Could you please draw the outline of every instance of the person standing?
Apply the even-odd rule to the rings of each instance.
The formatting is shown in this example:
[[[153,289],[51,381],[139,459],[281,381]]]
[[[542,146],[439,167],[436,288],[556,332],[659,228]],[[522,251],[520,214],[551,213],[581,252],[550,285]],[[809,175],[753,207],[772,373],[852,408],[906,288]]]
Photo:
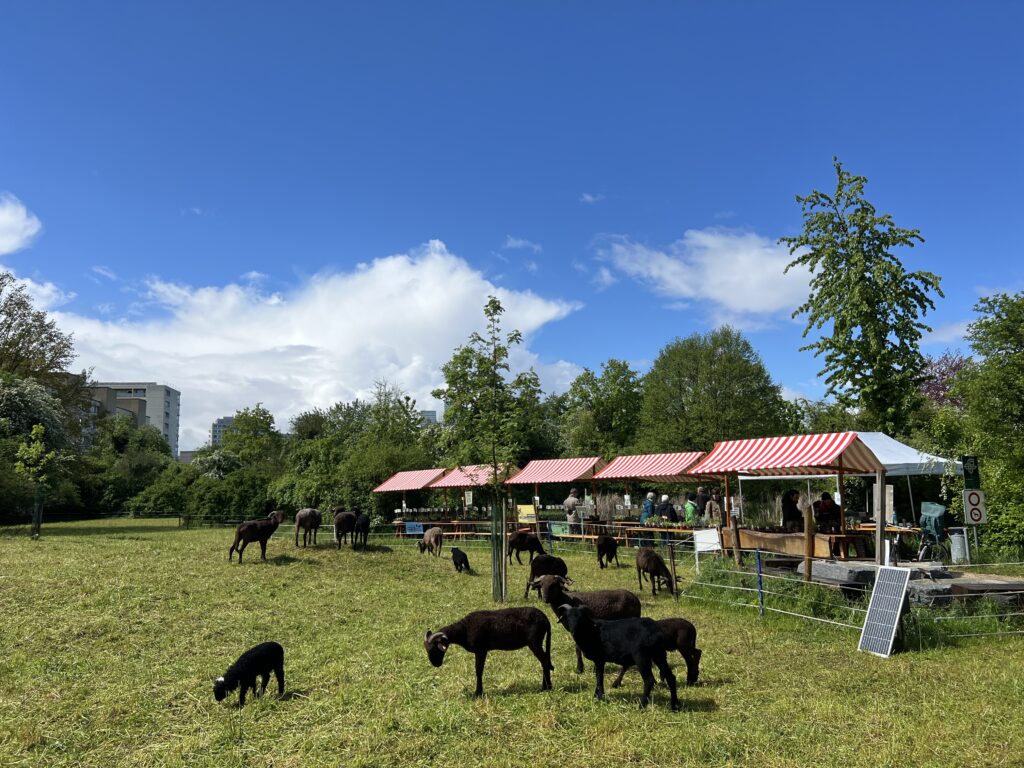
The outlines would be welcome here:
[[[725,515],[720,490],[714,487],[711,492],[706,511],[707,520],[723,527],[728,527],[729,523]]]
[[[710,500],[710,497],[707,493],[704,486],[698,486],[695,501],[697,513],[698,517],[705,517],[707,513],[706,510],[707,505]]]
[[[655,506],[654,501],[656,495],[652,492],[648,492],[643,502],[639,521],[641,525],[645,525],[647,521],[654,513]]]
[[[568,524],[570,534],[579,532],[578,533],[582,534],[582,527],[579,523],[579,514],[577,509],[580,503],[577,489],[572,488],[568,496],[563,503],[563,508],[566,514],[566,521]]]
[[[803,530],[803,518],[800,510],[797,504],[799,493],[796,489],[790,489],[784,493],[782,500],[782,526],[786,532],[796,532]]]

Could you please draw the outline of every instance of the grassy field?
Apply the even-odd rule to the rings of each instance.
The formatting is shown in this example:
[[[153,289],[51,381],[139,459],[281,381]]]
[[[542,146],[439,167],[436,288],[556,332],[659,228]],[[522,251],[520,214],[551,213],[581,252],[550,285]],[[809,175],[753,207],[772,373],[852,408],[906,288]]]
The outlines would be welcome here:
[[[245,565],[227,564],[230,530],[184,530],[165,523],[126,520],[48,525],[38,541],[0,531],[0,765],[6,766],[544,766],[561,765],[840,766],[1020,766],[1024,758],[1024,656],[1020,642],[1002,637],[883,660],[855,652],[856,633],[776,616],[759,622],[756,613],[645,594],[645,616],[685,615],[696,623],[704,652],[699,686],[679,688],[684,711],[671,713],[661,685],[649,710],[637,709],[641,683],[635,672],[603,704],[593,701],[593,671],[576,675],[571,642],[564,628],[553,626],[554,691],[540,692],[540,668],[528,650],[491,654],[484,679],[487,697],[473,699],[473,657],[454,646],[441,670],[429,666],[422,645],[423,633],[490,604],[489,556],[477,548],[469,552],[478,576],[456,576],[449,560],[419,555],[413,543],[389,541],[366,554],[325,546],[300,551],[284,536],[271,540],[265,565],[250,546]],[[245,648],[271,638],[285,645],[288,694],[281,701],[269,695],[240,709],[212,699],[212,682]],[[578,588],[636,587],[633,569],[599,571],[592,555],[567,557]],[[513,564],[510,590],[519,605],[527,567]],[[677,654],[671,662],[683,677],[683,663]]]

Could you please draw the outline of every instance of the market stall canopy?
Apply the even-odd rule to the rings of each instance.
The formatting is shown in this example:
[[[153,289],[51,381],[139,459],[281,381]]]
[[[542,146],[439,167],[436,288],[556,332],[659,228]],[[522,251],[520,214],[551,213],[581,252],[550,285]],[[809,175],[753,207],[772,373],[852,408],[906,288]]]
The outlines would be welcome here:
[[[493,467],[489,465],[468,465],[463,467],[457,467],[430,485],[431,489],[460,488],[470,488],[483,486],[490,482],[493,474]],[[511,477],[520,470],[516,467],[508,467],[506,473],[505,468],[499,468],[499,473],[503,472]]]
[[[647,480],[659,482],[684,482],[696,479],[685,471],[706,455],[702,452],[689,452],[618,456],[593,477],[597,480]]]
[[[374,493],[399,492],[421,490],[427,487],[445,474],[445,470],[441,468],[434,469],[403,471],[397,473],[373,490]]]
[[[885,466],[855,432],[834,433],[751,439],[721,442],[701,461],[689,470],[692,475],[719,476],[731,474],[773,476],[811,476],[824,473],[835,474],[842,468],[843,473],[872,473],[885,470]]]
[[[509,484],[519,484],[524,485],[558,483],[570,483],[578,481],[592,479],[595,473],[605,465],[601,457],[589,457],[587,458],[576,458],[537,460],[530,461],[523,470],[505,482]]]
[[[858,432],[858,437],[878,458],[883,463],[887,476],[904,476],[943,475],[948,465],[952,465],[956,474],[963,475],[963,468],[961,463],[924,452],[903,443],[881,432]]]

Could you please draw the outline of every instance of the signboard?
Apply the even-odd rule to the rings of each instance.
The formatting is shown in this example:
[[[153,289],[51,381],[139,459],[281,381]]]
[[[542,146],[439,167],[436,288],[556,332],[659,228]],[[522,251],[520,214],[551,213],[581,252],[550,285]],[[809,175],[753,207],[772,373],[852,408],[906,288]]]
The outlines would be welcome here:
[[[961,456],[964,476],[964,485],[965,489],[980,489],[980,474],[978,460],[977,456],[965,456]]]
[[[473,490],[466,490],[464,493],[464,502],[466,508],[472,507],[473,503]]]
[[[979,489],[968,489],[964,491],[964,513],[965,521],[971,525],[987,524],[987,514],[985,502],[984,492]]]
[[[625,494],[623,497],[623,506],[627,509],[631,508],[632,506],[631,498],[630,494]]]
[[[519,523],[526,523],[533,524],[537,522],[537,516],[535,507],[531,504],[521,504],[517,506],[517,518]]]

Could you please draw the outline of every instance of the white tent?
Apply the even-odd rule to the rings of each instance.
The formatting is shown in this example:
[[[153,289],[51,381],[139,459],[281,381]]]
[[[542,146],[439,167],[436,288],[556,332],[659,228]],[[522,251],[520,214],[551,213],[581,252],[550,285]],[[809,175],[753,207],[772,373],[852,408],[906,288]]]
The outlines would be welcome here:
[[[963,475],[962,464],[920,451],[880,432],[858,432],[858,436],[885,466],[887,476],[900,476],[943,475],[948,465],[953,465],[956,474]]]

